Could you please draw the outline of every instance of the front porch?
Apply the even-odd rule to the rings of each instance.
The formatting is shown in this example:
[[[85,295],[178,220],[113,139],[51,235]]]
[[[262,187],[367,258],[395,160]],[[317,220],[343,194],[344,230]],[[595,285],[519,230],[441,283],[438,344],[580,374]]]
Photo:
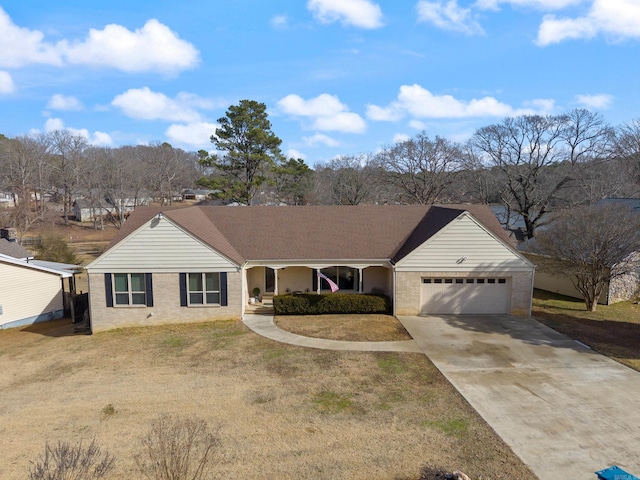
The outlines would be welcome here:
[[[246,265],[244,269],[245,297],[245,307],[250,306],[250,299],[255,298],[254,291],[258,291],[258,302],[255,308],[268,306],[263,304],[268,302],[269,297],[292,293],[328,293],[336,290],[342,293],[377,293],[391,295],[393,288],[393,271],[388,262],[378,262],[377,264],[355,265],[283,265],[270,264]],[[328,279],[320,277],[319,272]],[[329,280],[334,284],[333,290]]]

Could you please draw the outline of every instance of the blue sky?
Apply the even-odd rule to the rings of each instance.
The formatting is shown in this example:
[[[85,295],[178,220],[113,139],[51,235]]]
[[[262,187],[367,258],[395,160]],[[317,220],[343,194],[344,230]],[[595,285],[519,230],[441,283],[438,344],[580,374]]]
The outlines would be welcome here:
[[[640,0],[422,0],[418,1],[330,0],[268,0],[200,1],[134,0],[33,2],[0,0],[0,133],[10,137],[65,128],[87,137],[92,144],[111,146],[165,142],[187,150],[212,149],[209,138],[228,106],[247,98],[266,103],[274,131],[283,141],[282,151],[303,158],[312,166],[340,155],[372,152],[423,131],[464,142],[479,127],[499,122],[506,116],[528,113],[555,114],[582,106],[601,113],[614,125],[640,117]]]

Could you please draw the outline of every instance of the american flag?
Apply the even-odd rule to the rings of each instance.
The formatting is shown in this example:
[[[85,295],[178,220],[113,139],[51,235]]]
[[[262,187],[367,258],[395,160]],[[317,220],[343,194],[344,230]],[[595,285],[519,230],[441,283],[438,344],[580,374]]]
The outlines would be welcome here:
[[[321,272],[318,269],[318,277],[323,279],[326,280],[330,287],[332,293],[338,291],[339,289],[338,285]]]

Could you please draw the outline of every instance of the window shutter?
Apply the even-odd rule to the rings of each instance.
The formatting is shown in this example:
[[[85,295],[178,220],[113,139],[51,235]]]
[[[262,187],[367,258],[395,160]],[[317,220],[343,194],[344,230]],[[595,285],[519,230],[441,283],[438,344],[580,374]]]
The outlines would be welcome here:
[[[318,278],[316,269],[312,269],[312,289],[314,293],[317,292],[318,284]]]
[[[184,307],[185,306],[187,306],[187,282],[186,273],[180,273],[179,276],[180,299],[180,305]]]
[[[109,307],[113,307],[113,294],[112,275],[109,273],[105,273],[104,276],[105,287],[106,299],[106,306]]]
[[[228,300],[227,277],[227,272],[220,272],[219,277],[220,275],[220,302],[221,306],[228,306]]]
[[[145,276],[145,288],[146,306],[148,307],[152,307],[154,306],[153,297],[152,274],[150,273],[146,273]]]

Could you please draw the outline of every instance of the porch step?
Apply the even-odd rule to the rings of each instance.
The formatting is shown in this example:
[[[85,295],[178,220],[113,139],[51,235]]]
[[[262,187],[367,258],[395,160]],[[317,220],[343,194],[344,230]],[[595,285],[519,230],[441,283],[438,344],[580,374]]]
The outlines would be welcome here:
[[[267,306],[272,307],[273,305],[273,298],[274,294],[272,293],[266,293],[262,295],[262,300],[261,302],[263,306]]]

